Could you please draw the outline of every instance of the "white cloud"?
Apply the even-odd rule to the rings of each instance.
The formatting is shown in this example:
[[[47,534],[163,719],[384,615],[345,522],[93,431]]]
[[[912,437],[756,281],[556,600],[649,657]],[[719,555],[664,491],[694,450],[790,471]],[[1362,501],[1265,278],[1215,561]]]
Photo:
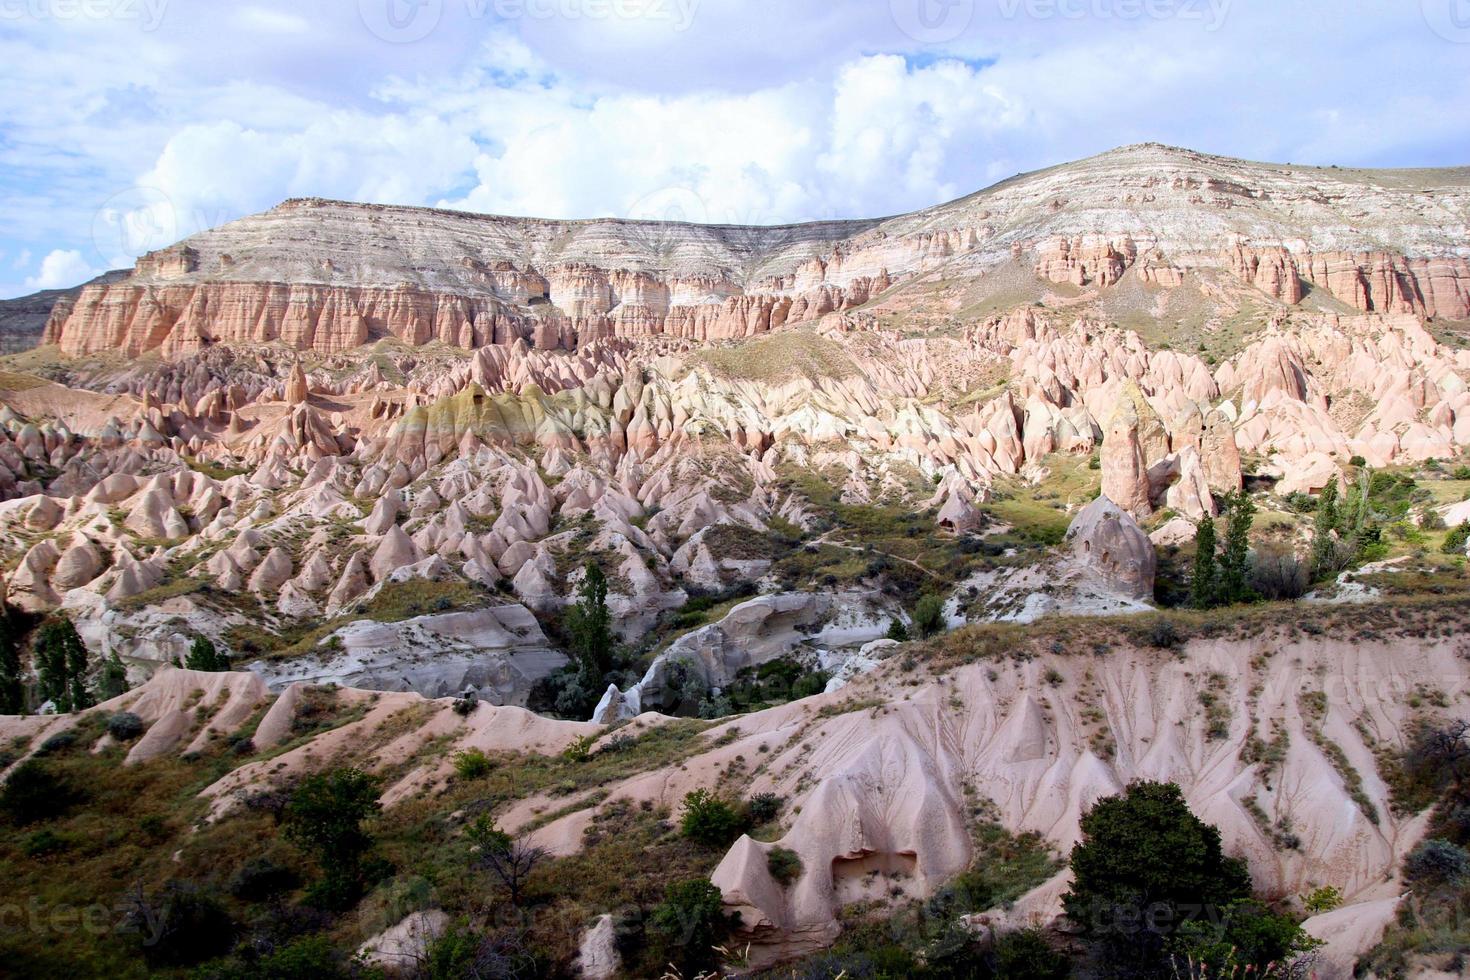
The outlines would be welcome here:
[[[43,259],[38,274],[26,280],[26,288],[33,291],[71,287],[93,278],[98,274],[82,256],[79,250],[54,250]]]
[[[679,212],[716,221],[763,222],[894,213],[964,194],[1009,175],[1149,138],[1257,159],[1384,166],[1461,164],[1470,123],[1470,59],[1426,28],[1417,5],[1358,0],[1232,5],[1217,32],[1181,19],[1005,18],[994,4],[977,3],[969,30],[943,46],[925,46],[903,33],[891,6],[920,0],[706,0],[657,8],[694,13],[681,30],[659,18],[489,16],[515,5],[445,0],[439,28],[417,44],[388,44],[364,27],[357,5],[254,0],[245,7],[173,0],[157,32],[126,22],[66,24],[19,20],[0,35],[0,179],[0,246],[8,255],[73,253],[88,267],[129,261],[140,250],[302,194],[562,217]],[[1363,88],[1365,62],[1396,84]]]

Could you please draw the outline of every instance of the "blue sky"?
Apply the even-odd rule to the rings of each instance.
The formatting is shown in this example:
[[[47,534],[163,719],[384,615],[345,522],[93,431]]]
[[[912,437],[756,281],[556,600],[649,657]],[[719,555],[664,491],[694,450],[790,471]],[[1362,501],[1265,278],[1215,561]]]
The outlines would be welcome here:
[[[953,198],[1013,174],[1148,139],[1252,159],[1336,165],[1413,166],[1470,164],[1470,0],[395,0],[0,0],[0,298],[76,283],[183,236],[300,195],[558,217],[626,216],[759,223],[896,213]]]

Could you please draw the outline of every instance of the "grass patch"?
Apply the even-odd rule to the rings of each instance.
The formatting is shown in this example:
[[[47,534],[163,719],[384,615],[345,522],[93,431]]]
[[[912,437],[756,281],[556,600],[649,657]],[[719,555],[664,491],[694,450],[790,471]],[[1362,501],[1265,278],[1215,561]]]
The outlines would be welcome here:
[[[231,466],[204,459],[185,455],[183,459],[190,469],[208,476],[217,481],[223,482],[235,476],[245,475],[252,472],[251,467],[241,466]]]
[[[198,595],[206,597],[216,591],[212,583],[204,579],[193,577],[182,577],[132,596],[114,602],[113,607],[121,611],[131,612],[157,605],[181,596]]]

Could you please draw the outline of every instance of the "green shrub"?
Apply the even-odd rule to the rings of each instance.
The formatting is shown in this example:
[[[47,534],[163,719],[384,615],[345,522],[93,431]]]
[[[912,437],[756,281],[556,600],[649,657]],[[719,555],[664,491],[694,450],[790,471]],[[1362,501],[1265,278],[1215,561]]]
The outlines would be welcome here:
[[[652,910],[649,922],[652,931],[659,938],[661,948],[667,960],[674,963],[685,976],[696,976],[715,964],[717,960],[716,947],[724,937],[729,924],[724,912],[722,892],[708,880],[696,879],[669,886],[663,903]]]
[[[503,978],[507,980],[545,975],[545,970],[538,963],[534,953],[526,949],[519,937],[512,933],[488,936],[481,935],[462,923],[452,926],[428,946],[423,964],[415,976],[423,980],[462,980],[466,978]]]
[[[306,936],[294,940],[261,959],[251,968],[247,968],[238,974],[230,974],[230,980],[240,977],[250,980],[341,980],[357,974],[348,972],[341,956],[326,936]]]
[[[1171,957],[1176,974],[1206,977],[1289,977],[1299,975],[1297,959],[1322,944],[1309,935],[1290,917],[1272,912],[1254,900],[1241,900],[1226,907],[1221,915],[1209,915],[1182,922],[1170,944]]]
[[[1310,915],[1316,915],[1335,910],[1342,905],[1342,894],[1336,887],[1324,885],[1314,890],[1307,895],[1303,897],[1303,906]]]
[[[110,736],[120,742],[130,741],[142,735],[144,730],[144,723],[138,715],[131,712],[118,712],[110,717],[107,724],[107,730]]]
[[[1176,647],[1182,642],[1182,638],[1171,620],[1159,618],[1152,623],[1148,631],[1148,641],[1150,646],[1161,649],[1172,649]]]
[[[1039,929],[1027,929],[1003,935],[997,938],[990,957],[993,961],[993,976],[999,980],[1064,980],[1071,975],[1071,964],[1064,955],[1051,947]]]
[[[913,620],[920,637],[926,639],[934,636],[943,630],[944,625],[943,602],[940,597],[932,594],[927,594],[920,598],[915,608]]]
[[[909,638],[909,633],[907,627],[900,619],[894,618],[890,623],[885,638],[899,642],[906,642]]]
[[[290,869],[266,857],[256,857],[247,862],[230,878],[227,891],[234,897],[243,901],[258,902],[292,889],[299,883],[297,875]]]
[[[743,822],[733,806],[704,789],[698,789],[687,794],[682,804],[681,831],[686,838],[708,846],[719,847],[729,845],[743,830]]]
[[[768,870],[774,880],[784,886],[788,886],[802,874],[803,866],[800,858],[797,853],[785,847],[777,846],[767,853]]]
[[[453,711],[461,717],[466,717],[475,711],[478,706],[478,694],[472,689],[466,689],[453,703]]]
[[[63,752],[75,747],[78,741],[77,733],[73,730],[67,730],[49,736],[38,749],[36,755],[41,756],[52,755]]]
[[[453,764],[457,775],[464,780],[472,780],[481,778],[489,774],[494,767],[492,760],[481,749],[471,748],[458,753],[453,758]]]
[[[592,755],[592,747],[598,738],[595,734],[589,734],[576,738],[562,753],[563,758],[570,762],[580,763],[588,761]]]
[[[37,858],[51,855],[66,849],[70,842],[47,827],[31,834],[22,845],[22,851],[28,858]]]
[[[760,793],[752,796],[745,806],[751,823],[757,826],[765,824],[770,822],[778,817],[784,805],[784,799],[774,793]]]
[[[13,824],[25,825],[61,816],[80,800],[80,795],[68,782],[48,769],[45,764],[32,759],[21,765],[9,776],[0,792],[0,809]]]
[[[1470,540],[1470,520],[1466,520],[1450,530],[1445,539],[1441,551],[1446,554],[1465,554],[1467,544]]]
[[[1423,841],[1414,848],[1405,860],[1404,867],[1405,876],[1411,883],[1432,886],[1459,884],[1470,878],[1470,855],[1462,848],[1448,841],[1436,838]]]
[[[791,688],[791,700],[799,700],[820,694],[825,690],[829,677],[825,672],[818,671],[812,673],[808,673],[797,679]]]

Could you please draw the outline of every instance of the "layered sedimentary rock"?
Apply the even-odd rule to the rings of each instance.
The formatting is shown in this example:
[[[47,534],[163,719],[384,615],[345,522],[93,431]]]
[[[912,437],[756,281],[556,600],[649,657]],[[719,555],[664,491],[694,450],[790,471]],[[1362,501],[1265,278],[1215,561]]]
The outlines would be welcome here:
[[[1253,248],[1237,245],[1227,256],[1230,268],[1242,281],[1290,305],[1301,301],[1308,285],[1325,291],[1338,301],[1361,312],[1408,313],[1459,320],[1470,318],[1470,260],[1460,256],[1410,257],[1383,251],[1343,252],[1293,252],[1283,247]]]
[[[575,349],[600,338],[665,335],[701,340],[748,337],[862,306],[889,290],[943,266],[949,279],[970,281],[1016,261],[1045,281],[1107,291],[1133,273],[1150,288],[1177,289],[1193,274],[1221,271],[1285,304],[1300,303],[1311,288],[1359,311],[1470,319],[1470,252],[1461,223],[1445,218],[1470,206],[1462,171],[1345,171],[1261,165],[1145,144],[1014,179],[961,200],[897,218],[757,228],[628,221],[544,221],[298,199],[146,256],[125,281],[87,286],[74,301],[57,305],[45,337],[69,353],[158,351],[175,357],[219,343],[278,341],[301,350],[336,353],[388,336],[416,346],[436,340],[462,349],[522,340],[535,347]]]

